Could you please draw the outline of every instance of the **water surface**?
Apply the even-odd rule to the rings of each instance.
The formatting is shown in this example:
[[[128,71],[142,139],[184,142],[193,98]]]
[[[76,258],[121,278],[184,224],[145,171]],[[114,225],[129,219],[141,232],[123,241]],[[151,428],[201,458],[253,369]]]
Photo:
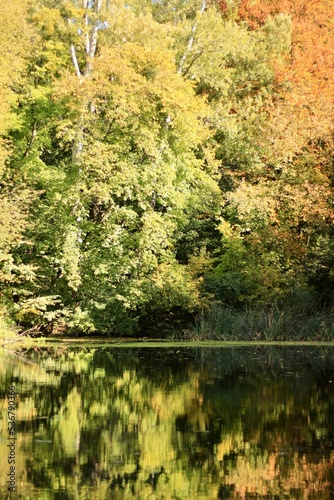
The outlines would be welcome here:
[[[268,346],[131,348],[127,347],[61,347],[40,348],[2,353],[0,363],[1,432],[0,457],[0,498],[49,499],[137,499],[292,498],[329,499],[334,497],[334,348],[317,346]],[[15,463],[15,493],[8,493],[7,475],[13,473],[8,463],[11,442]],[[10,412],[10,386],[15,388],[15,411]],[[15,424],[10,423],[9,414],[14,413]]]

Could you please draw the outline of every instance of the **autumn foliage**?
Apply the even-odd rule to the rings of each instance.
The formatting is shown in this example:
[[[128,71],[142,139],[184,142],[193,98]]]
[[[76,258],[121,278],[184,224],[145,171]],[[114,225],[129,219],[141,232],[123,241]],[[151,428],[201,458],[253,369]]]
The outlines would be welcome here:
[[[334,282],[333,259],[333,205],[334,5],[329,1],[203,1],[123,2],[119,0],[86,2],[42,0],[28,5],[21,3],[15,17],[5,1],[0,33],[3,74],[0,80],[1,106],[4,119],[1,126],[2,212],[0,267],[2,311],[21,327],[49,331],[70,331],[132,334],[151,327],[158,329],[171,322],[184,328],[194,316],[217,305],[237,308],[280,308],[301,296],[309,311],[316,307],[331,307]]]
[[[302,0],[292,1],[288,0],[280,1],[271,0],[265,1],[242,0],[239,5],[238,16],[239,21],[247,22],[252,29],[259,29],[268,18],[283,13],[291,16],[292,24],[291,54],[284,68],[280,67],[277,75],[278,81],[287,80],[291,85],[289,96],[293,103],[309,107],[310,111],[314,113],[315,121],[319,121],[318,111],[323,112],[329,121],[332,117],[334,98],[334,3],[326,0]],[[319,117],[325,119],[324,115]]]

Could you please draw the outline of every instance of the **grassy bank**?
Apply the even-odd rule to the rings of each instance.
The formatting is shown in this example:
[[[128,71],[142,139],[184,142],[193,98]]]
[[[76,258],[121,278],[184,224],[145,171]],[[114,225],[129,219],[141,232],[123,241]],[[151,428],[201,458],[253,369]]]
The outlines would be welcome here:
[[[237,310],[227,306],[217,305],[197,316],[193,327],[181,332],[174,332],[174,338],[181,338],[185,340],[194,340],[247,341],[253,340],[262,341],[332,341],[334,337],[334,316],[332,312],[324,310],[311,312],[305,310],[301,307],[294,306],[281,309],[272,308],[268,309]]]
[[[253,309],[239,310],[229,306],[215,305],[210,310],[204,311],[195,318],[191,327],[180,329],[167,324],[159,327],[159,332],[152,328],[151,335],[146,331],[141,335],[133,337],[106,335],[102,337],[106,341],[147,341],[157,339],[174,342],[179,341],[184,342],[221,341],[244,342],[252,341],[293,342],[334,342],[334,313],[329,310],[307,310],[300,306],[294,305],[282,308]],[[40,344],[49,340],[72,340],[70,335],[43,336],[29,335],[30,329],[20,333],[17,327],[8,326],[8,322],[0,319],[0,346],[4,347],[18,343],[22,346]],[[78,335],[82,339],[93,340],[98,337],[91,335]]]

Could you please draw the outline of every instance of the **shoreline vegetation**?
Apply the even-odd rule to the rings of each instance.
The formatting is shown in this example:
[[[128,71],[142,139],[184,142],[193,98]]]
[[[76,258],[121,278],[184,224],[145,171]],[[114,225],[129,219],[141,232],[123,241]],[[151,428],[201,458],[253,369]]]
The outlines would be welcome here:
[[[22,343],[26,345],[38,345],[50,342],[75,342],[95,341],[109,343],[170,342],[174,343],[201,342],[217,343],[224,342],[254,343],[269,342],[279,343],[294,342],[300,343],[323,342],[333,342],[334,336],[334,317],[332,312],[324,310],[311,313],[297,307],[291,307],[283,309],[272,308],[264,310],[255,309],[237,310],[231,307],[215,305],[211,310],[204,311],[194,318],[193,322],[184,328],[159,324],[157,331],[141,332],[135,335],[128,335],[119,336],[114,334],[101,336],[97,334],[88,335],[83,332],[75,332],[52,334],[46,334],[33,327],[19,332],[18,328],[8,328],[4,322],[0,329],[0,342],[2,347]]]
[[[203,313],[196,318],[194,326],[184,334],[184,338],[189,340],[262,341],[330,341],[334,339],[334,318],[332,313],[324,310],[309,314],[297,308],[257,310],[238,311],[230,307],[215,307],[209,311]]]
[[[96,337],[137,339],[145,337],[179,341],[329,341],[334,339],[334,163],[334,55],[334,2],[293,0],[163,0],[61,0],[0,0],[0,54],[2,63],[0,81],[0,329],[8,346],[44,338]]]

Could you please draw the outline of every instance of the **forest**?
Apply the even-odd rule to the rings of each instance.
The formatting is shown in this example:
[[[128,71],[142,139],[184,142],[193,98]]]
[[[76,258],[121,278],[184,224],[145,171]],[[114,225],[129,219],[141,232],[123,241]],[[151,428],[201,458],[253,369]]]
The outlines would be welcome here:
[[[333,305],[334,265],[333,213],[334,133],[334,2],[328,0],[13,0],[0,0],[0,97],[0,207],[0,328],[44,334],[180,337],[184,338],[292,340],[334,339]]]

